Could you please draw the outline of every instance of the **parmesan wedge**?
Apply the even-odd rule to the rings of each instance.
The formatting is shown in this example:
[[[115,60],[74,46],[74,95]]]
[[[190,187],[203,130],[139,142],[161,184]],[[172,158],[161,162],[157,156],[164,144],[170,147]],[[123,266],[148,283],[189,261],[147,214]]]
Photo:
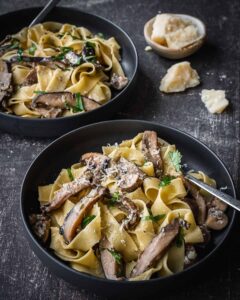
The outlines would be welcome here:
[[[225,98],[225,91],[223,90],[215,90],[213,89],[209,90],[203,89],[201,95],[201,99],[210,113],[222,113],[227,106],[229,105],[229,101]]]
[[[170,14],[158,14],[155,19],[153,24],[153,28],[151,38],[151,40],[161,45],[174,49],[180,49],[192,43],[199,37],[199,33],[197,27],[191,22],[180,17]]]
[[[192,69],[190,63],[186,61],[179,63],[175,64],[168,69],[167,73],[163,78],[160,85],[160,91],[167,93],[178,92],[184,91],[188,88],[194,87],[198,85],[200,83],[198,74],[196,70]]]

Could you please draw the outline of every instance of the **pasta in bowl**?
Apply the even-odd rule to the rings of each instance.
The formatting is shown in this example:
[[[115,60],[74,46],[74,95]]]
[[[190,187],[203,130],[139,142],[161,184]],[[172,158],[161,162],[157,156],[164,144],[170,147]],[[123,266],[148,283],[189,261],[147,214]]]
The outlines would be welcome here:
[[[121,90],[129,83],[121,65],[120,46],[114,37],[105,38],[102,33],[93,34],[86,28],[73,25],[54,22],[46,22],[29,28],[24,28],[16,34],[7,37],[0,43],[0,108],[7,113],[28,118],[53,118],[69,116],[94,110],[106,103],[112,98],[112,89]]]
[[[129,281],[148,280],[152,278],[168,276],[181,271],[196,263],[198,255],[211,239],[210,230],[221,230],[228,224],[228,218],[224,211],[228,208],[217,199],[210,196],[197,188],[185,179],[181,171],[181,155],[175,146],[158,137],[156,132],[152,130],[147,130],[128,140],[124,140],[119,144],[104,146],[101,152],[88,152],[82,155],[79,163],[73,164],[70,168],[62,170],[53,184],[39,186],[39,200],[42,212],[29,215],[31,227],[35,235],[62,260],[68,262],[73,269],[99,277],[120,281]],[[192,174],[210,185],[216,185],[215,181],[202,172]]]

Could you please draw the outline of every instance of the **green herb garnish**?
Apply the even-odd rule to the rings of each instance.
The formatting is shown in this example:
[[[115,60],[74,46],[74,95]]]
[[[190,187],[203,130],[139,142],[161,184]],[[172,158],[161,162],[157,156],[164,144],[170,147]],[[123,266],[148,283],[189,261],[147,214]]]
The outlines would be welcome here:
[[[82,229],[83,229],[97,216],[95,215],[92,215],[85,217],[82,222],[81,225]]]
[[[46,94],[49,92],[39,90],[35,90],[33,93],[40,95]]]
[[[153,216],[151,213],[150,215],[146,216],[145,216],[141,219],[144,221],[150,221],[150,220],[156,223],[160,220],[164,218],[166,215],[167,214],[161,214]]]
[[[174,179],[177,177],[167,175],[163,177],[162,178],[159,184],[159,187],[164,187],[170,184],[172,179]]]
[[[11,43],[11,47],[10,45],[9,49],[14,49],[18,48],[20,44],[19,40],[15,39],[12,39]]]
[[[111,199],[108,200],[108,207],[114,206],[119,200],[120,195],[119,192],[115,192],[115,194],[114,192],[111,198]]]
[[[20,47],[17,52],[18,59],[17,57],[17,59],[20,63],[22,61],[23,51],[22,47],[21,49]]]
[[[60,49],[60,53],[56,56],[53,57],[53,59],[59,61],[59,60],[63,60],[64,59],[66,54],[71,51],[72,51],[74,50],[70,47],[61,47]]]
[[[176,238],[176,245],[178,248],[182,247],[182,246],[184,242],[184,231],[183,227],[180,227],[179,232]]]
[[[35,44],[33,42],[32,45],[28,50],[28,52],[30,55],[34,55],[37,48]]]
[[[82,98],[83,97],[79,94],[81,93],[76,93],[75,96],[76,100],[76,104],[73,108],[73,111],[74,113],[83,111],[84,109]]]
[[[86,47],[95,48],[95,43],[88,41],[86,43]]]
[[[74,179],[74,177],[70,168],[67,169],[68,175],[70,180],[73,181]]]
[[[90,56],[85,56],[84,59],[88,61],[96,60],[96,56],[94,55]]]
[[[178,173],[181,169],[181,161],[182,157],[181,153],[177,150],[175,151],[173,151],[169,152],[169,158],[171,162],[175,168],[175,169]]]
[[[114,258],[117,264],[121,265],[122,257],[122,255],[120,253],[110,249],[107,249],[111,254]]]

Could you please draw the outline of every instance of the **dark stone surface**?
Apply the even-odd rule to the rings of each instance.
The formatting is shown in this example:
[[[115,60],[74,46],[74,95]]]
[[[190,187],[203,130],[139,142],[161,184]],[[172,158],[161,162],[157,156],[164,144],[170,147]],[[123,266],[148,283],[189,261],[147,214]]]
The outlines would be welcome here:
[[[239,97],[239,76],[240,64],[239,51],[240,47],[239,30],[240,7],[239,0],[226,1],[192,0],[181,1],[177,0],[148,1],[140,0],[126,1],[102,0],[76,1],[61,1],[61,5],[83,10],[103,16],[111,20],[128,32],[137,47],[140,60],[140,65],[138,85],[134,94],[123,111],[118,113],[117,118],[130,118],[150,120],[170,125],[181,129],[197,137],[217,153],[227,166],[234,179],[236,186],[239,185],[240,136],[239,131],[240,112]],[[19,211],[19,198],[21,182],[26,171],[31,162],[50,141],[34,139],[23,138],[0,132],[0,185],[1,189],[0,204],[0,299],[100,299],[97,297],[76,289],[49,272],[41,263],[30,249],[24,236]],[[155,53],[143,51],[146,45],[143,35],[143,26],[146,21],[156,14],[159,10],[166,12],[174,12],[190,14],[198,17],[206,23],[208,32],[208,40],[206,45],[197,53],[187,59],[198,71],[201,78],[201,85],[180,94],[164,95],[159,92],[159,81],[173,61],[158,57]],[[193,284],[187,284],[177,291],[173,288],[172,292],[163,299],[240,299],[240,261],[239,250],[240,246],[239,223],[238,221],[229,240],[211,266],[212,275],[208,274],[210,270],[205,269],[205,275]],[[201,102],[199,94],[202,88],[226,89],[227,97],[231,103],[227,111],[220,115],[210,115]],[[12,0],[4,1],[0,0],[0,14],[19,9],[46,4],[44,0]],[[9,20],[9,22],[20,22],[20,20]]]

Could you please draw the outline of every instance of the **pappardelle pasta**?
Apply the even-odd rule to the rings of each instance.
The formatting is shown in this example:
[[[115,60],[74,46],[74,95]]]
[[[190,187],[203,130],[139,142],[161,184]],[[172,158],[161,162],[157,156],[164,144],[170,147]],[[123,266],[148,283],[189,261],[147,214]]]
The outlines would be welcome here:
[[[166,276],[179,272],[195,263],[198,258],[198,253],[210,240],[210,230],[221,230],[228,224],[227,216],[224,212],[228,207],[218,199],[214,198],[185,179],[181,172],[181,155],[176,147],[157,137],[157,133],[153,131],[144,131],[133,138],[114,145],[103,146],[102,153],[91,152],[83,154],[79,162],[73,165],[68,169],[62,169],[54,183],[44,186],[39,186],[39,200],[42,213],[30,215],[30,223],[36,236],[60,258],[76,270],[96,276],[114,280],[146,280],[156,277]],[[202,172],[191,173],[209,185],[215,186],[216,182]]]
[[[0,44],[0,109],[8,113],[30,118],[54,118],[64,116],[68,116],[93,110],[108,102],[112,97],[111,88],[121,90],[127,85],[128,81],[121,66],[120,46],[114,37],[104,38],[103,34],[92,34],[87,28],[53,22],[47,22],[28,28],[24,28],[16,34],[6,37]]]

